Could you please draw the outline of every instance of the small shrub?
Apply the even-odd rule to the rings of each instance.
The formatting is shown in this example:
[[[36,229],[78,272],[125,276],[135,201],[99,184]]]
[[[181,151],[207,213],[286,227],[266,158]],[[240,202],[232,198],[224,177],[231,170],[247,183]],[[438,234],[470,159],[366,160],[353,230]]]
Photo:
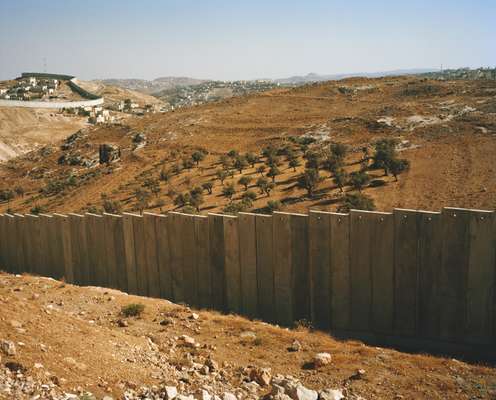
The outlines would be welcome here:
[[[276,200],[269,200],[267,204],[267,208],[268,212],[273,213],[274,211],[278,211],[281,210],[282,206],[281,202]]]
[[[354,194],[348,194],[345,196],[343,204],[338,208],[338,212],[348,212],[352,209],[361,210],[371,211],[375,210],[375,205],[373,199],[361,193]]]
[[[36,215],[47,212],[46,207],[40,205],[36,205],[32,207],[30,211],[31,214]]]
[[[135,317],[140,316],[143,312],[145,307],[143,304],[137,303],[131,303],[121,308],[121,314],[126,317]]]

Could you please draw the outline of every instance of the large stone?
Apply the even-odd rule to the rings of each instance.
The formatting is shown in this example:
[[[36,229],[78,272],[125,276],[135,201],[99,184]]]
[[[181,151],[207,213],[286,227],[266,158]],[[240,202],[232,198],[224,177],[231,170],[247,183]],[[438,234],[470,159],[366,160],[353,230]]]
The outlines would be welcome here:
[[[5,355],[10,356],[15,356],[16,354],[16,348],[14,342],[7,340],[4,340],[0,341],[0,348]]]
[[[315,368],[319,368],[326,365],[330,363],[332,359],[331,355],[328,353],[322,352],[324,353],[319,353],[314,356],[313,363]]]
[[[100,164],[110,163],[119,159],[121,155],[119,147],[115,145],[109,144],[101,144],[99,147],[99,160]]]
[[[341,400],[345,398],[344,394],[341,390],[333,389],[327,389],[325,390],[320,392],[319,395],[319,400]]]
[[[210,400],[212,399],[212,395],[206,390],[205,389],[201,389],[195,396],[196,399],[199,400]]]
[[[178,393],[177,388],[173,386],[165,386],[163,391],[163,395],[165,400],[170,400],[175,399]]]
[[[237,397],[233,394],[229,392],[225,392],[222,397],[222,400],[237,400]]]
[[[198,347],[198,345],[195,340],[195,339],[187,335],[183,335],[179,337],[179,340],[183,346],[188,347]]]
[[[318,398],[318,393],[314,390],[309,389],[302,385],[303,384],[298,384],[294,393],[290,394],[291,397],[295,400],[317,400]]]
[[[256,382],[260,385],[263,386],[267,386],[270,384],[271,380],[271,372],[270,368],[256,368],[251,370],[250,374],[250,378],[251,380]]]

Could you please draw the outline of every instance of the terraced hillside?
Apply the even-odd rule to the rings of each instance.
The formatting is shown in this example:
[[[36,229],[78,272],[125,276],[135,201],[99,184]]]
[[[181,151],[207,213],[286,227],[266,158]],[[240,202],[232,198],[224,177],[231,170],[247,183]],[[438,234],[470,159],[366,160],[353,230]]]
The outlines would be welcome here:
[[[346,175],[364,168],[364,154],[373,157],[375,141],[385,138],[397,138],[397,156],[409,161],[410,168],[396,179],[367,161],[365,173],[374,184],[365,183],[361,193],[370,198],[378,210],[389,210],[395,207],[436,210],[444,206],[496,209],[496,177],[493,160],[496,149],[496,83],[492,81],[438,81],[407,77],[389,77],[377,79],[360,78],[315,84],[292,89],[280,89],[166,113],[130,119],[118,126],[93,128],[82,132],[66,142],[27,154],[0,167],[1,189],[20,187],[23,194],[1,204],[0,209],[27,212],[31,210],[60,211],[144,210],[164,211],[185,207],[190,211],[197,206],[203,212],[237,209],[245,195],[245,185],[238,183],[241,177],[251,176],[247,189],[255,193],[245,209],[259,211],[279,208],[289,211],[306,211],[310,208],[333,210],[344,207],[347,194],[359,194],[347,180],[341,192],[333,173],[320,164],[320,179],[310,196],[300,182],[307,160],[302,157],[307,150],[325,154],[330,142],[346,144],[347,150],[343,168]],[[98,165],[99,144],[110,144],[121,149],[118,161]],[[278,153],[276,176],[265,177],[269,169],[267,157],[260,152],[269,145]],[[252,165],[241,165],[241,171],[233,165],[239,152],[243,156],[247,151],[259,156]],[[267,195],[255,184],[263,175],[269,183],[274,179],[274,186]],[[186,194],[205,184],[198,204],[191,202]],[[299,165],[289,167],[288,147]],[[196,151],[202,154],[197,164],[191,157]],[[219,170],[227,173],[222,185]],[[232,149],[231,158],[223,156]]]

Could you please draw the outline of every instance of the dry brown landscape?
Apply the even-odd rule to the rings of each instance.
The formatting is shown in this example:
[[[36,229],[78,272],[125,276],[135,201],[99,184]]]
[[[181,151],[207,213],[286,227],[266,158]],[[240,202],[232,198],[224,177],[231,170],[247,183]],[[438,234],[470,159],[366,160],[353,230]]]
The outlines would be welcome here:
[[[4,352],[0,352],[5,369],[0,369],[0,399],[31,399],[33,394],[52,399],[72,399],[69,394],[84,399],[101,398],[150,399],[168,399],[165,387],[174,387],[183,397],[176,398],[207,399],[204,392],[225,399],[257,399],[268,393],[278,394],[280,399],[316,399],[318,391],[322,399],[380,399],[494,399],[496,395],[496,376],[492,367],[450,358],[404,353],[390,349],[367,346],[359,342],[337,340],[326,334],[300,326],[293,329],[286,329],[256,321],[206,310],[198,311],[163,300],[133,296],[115,290],[93,287],[78,287],[48,278],[0,274],[0,337]],[[312,362],[317,353],[331,354],[330,362],[317,368]],[[144,305],[143,312],[137,316],[125,316],[122,311],[134,304]],[[299,386],[298,396],[290,389]]]
[[[347,176],[361,169],[369,179],[361,193],[371,199],[378,210],[390,211],[394,208],[437,210],[447,206],[494,210],[496,206],[496,174],[492,155],[496,150],[496,83],[492,81],[443,81],[406,77],[370,79],[356,78],[276,90],[158,114],[130,115],[115,125],[86,126],[79,118],[32,110],[1,110],[4,138],[27,138],[25,149],[36,148],[0,164],[0,192],[14,195],[0,204],[0,212],[14,213],[172,211],[198,212],[186,201],[180,204],[177,198],[203,185],[199,212],[232,212],[248,189],[256,194],[246,211],[269,212],[268,201],[280,210],[305,213],[310,209],[340,211],[348,194],[361,192],[346,181],[342,192],[322,159],[319,166],[320,179],[311,195],[298,184],[309,160],[304,152],[325,153],[331,145],[344,144],[347,151],[342,168]],[[0,358],[0,398],[94,399],[99,398],[148,399],[170,398],[177,389],[177,399],[283,399],[496,399],[496,375],[492,365],[440,355],[411,354],[397,350],[369,346],[357,341],[338,340],[301,322],[289,329],[209,310],[196,310],[164,300],[140,297],[105,288],[79,287],[40,276],[0,274]],[[408,160],[410,168],[395,177],[372,164],[377,140],[396,139],[396,157]],[[263,194],[255,182],[264,175],[270,184],[268,147],[273,149],[278,169],[271,192]],[[108,146],[116,160],[99,164],[99,146]],[[251,152],[257,159],[236,169],[236,159]],[[331,360],[319,367],[314,360],[318,353],[329,353]],[[130,95],[122,89],[94,88],[118,96]],[[145,308],[135,316],[125,315],[127,307],[135,308],[137,304]],[[239,182],[242,177],[252,177],[247,189]],[[225,190],[232,184],[234,188],[231,200]]]
[[[95,127],[81,131],[70,143],[55,143],[5,163],[0,167],[1,189],[21,187],[23,194],[0,205],[1,211],[30,212],[33,208],[51,212],[103,211],[105,199],[120,211],[144,209],[162,213],[179,207],[172,202],[179,195],[207,182],[213,182],[212,194],[204,190],[199,212],[221,211],[231,202],[222,193],[223,188],[231,183],[236,187],[233,202],[239,202],[245,189],[238,182],[242,175],[254,177],[249,188],[258,195],[249,209],[263,211],[269,200],[279,200],[284,211],[307,212],[309,208],[336,211],[343,203],[343,195],[327,171],[321,170],[322,179],[311,198],[296,182],[304,169],[303,153],[295,138],[311,137],[317,140],[308,149],[323,149],[330,143],[344,143],[348,149],[344,169],[349,173],[359,169],[365,146],[373,156],[375,140],[395,137],[398,141],[398,155],[410,161],[410,169],[399,176],[398,182],[391,176],[384,177],[383,170],[369,168],[367,173],[371,179],[383,182],[363,188],[363,193],[373,199],[376,209],[387,211],[395,207],[434,210],[447,206],[487,209],[493,210],[496,205],[496,176],[491,155],[496,149],[496,84],[492,81],[441,81],[410,77],[372,79],[358,78],[308,85],[293,89],[281,89],[178,110],[174,112],[131,118],[119,125]],[[269,144],[277,149],[283,146],[294,148],[300,163],[294,172],[284,155],[280,157],[279,174],[275,178],[275,187],[268,196],[261,194],[255,184],[261,174],[256,170],[267,161],[263,156],[253,167],[244,167],[241,173],[233,168],[223,185],[215,175],[221,167],[219,160],[222,155],[233,149],[243,154],[249,151],[258,154]],[[91,160],[98,165],[98,149],[100,144],[110,144],[120,149],[121,158],[111,163],[88,167],[60,164],[61,157]],[[199,164],[185,169],[182,165],[198,149],[207,155]],[[133,143],[133,138],[142,132],[147,143]],[[357,192],[346,184],[345,193]]]

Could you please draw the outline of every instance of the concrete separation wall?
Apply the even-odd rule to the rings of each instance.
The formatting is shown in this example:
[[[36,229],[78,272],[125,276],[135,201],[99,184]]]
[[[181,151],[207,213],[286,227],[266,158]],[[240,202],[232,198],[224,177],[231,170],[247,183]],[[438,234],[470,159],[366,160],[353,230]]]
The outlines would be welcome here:
[[[170,213],[166,216],[148,213],[116,215],[0,215],[0,267],[11,273],[31,273],[65,280],[70,283],[115,288],[134,294],[167,299],[197,307],[241,314],[290,327],[296,321],[310,321],[314,327],[339,337],[356,338],[386,346],[401,346],[424,351],[460,352],[471,356],[496,357],[496,212],[447,208],[440,213],[398,209],[391,213],[356,211],[345,214],[312,211],[307,215],[275,212],[272,216],[241,213],[237,216],[211,214],[204,216]]]
[[[39,79],[51,79],[66,80],[71,89],[88,100],[64,102],[32,101],[4,100],[0,100],[0,107],[11,107],[32,108],[55,109],[90,107],[98,106],[104,103],[104,98],[88,92],[77,84],[77,80],[74,76],[58,74],[38,73],[22,73],[21,78],[35,77]]]

